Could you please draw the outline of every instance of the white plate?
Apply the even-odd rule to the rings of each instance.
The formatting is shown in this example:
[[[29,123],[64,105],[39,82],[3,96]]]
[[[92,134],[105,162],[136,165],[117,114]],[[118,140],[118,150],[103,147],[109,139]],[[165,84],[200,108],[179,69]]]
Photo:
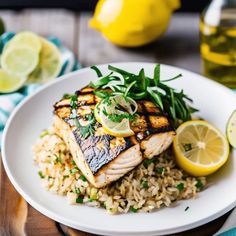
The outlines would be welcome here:
[[[186,230],[208,222],[220,216],[228,211],[236,205],[236,190],[235,186],[236,178],[236,159],[235,152],[232,153],[226,165],[219,171],[209,178],[209,187],[199,194],[197,198],[178,202],[169,208],[163,208],[152,213],[146,213],[128,214],[111,216],[103,209],[98,209],[80,205],[76,206],[72,206],[68,205],[64,197],[58,196],[46,191],[41,185],[41,181],[37,173],[37,168],[33,165],[31,147],[39,135],[41,131],[52,124],[52,118],[53,104],[61,98],[64,93],[71,93],[86,85],[92,80],[96,78],[95,73],[88,68],[75,72],[67,75],[60,79],[45,86],[35,94],[24,101],[13,113],[5,129],[2,146],[3,162],[7,173],[11,181],[19,193],[34,207],[39,211],[49,217],[57,221],[77,229],[93,233],[105,235],[162,235]],[[161,76],[163,80],[182,72],[184,78],[169,83],[174,87],[183,90],[194,99],[194,106],[200,109],[200,115],[218,127],[224,132],[227,120],[231,113],[236,107],[236,97],[232,91],[212,81],[206,79],[199,75],[174,67],[163,65],[161,67]],[[153,73],[154,64],[138,63],[120,63],[115,65],[133,72],[138,72],[142,66],[150,77]],[[106,72],[107,65],[103,65],[99,68]],[[189,206],[189,210],[185,211],[186,206]]]

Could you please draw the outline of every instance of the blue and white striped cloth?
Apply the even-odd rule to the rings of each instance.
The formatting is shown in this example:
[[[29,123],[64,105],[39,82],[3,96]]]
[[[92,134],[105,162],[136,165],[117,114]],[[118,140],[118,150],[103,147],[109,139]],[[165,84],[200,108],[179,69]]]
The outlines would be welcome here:
[[[35,91],[41,85],[37,84],[31,84],[20,89],[20,90],[13,93],[7,94],[0,94],[0,144],[3,130],[7,120],[9,116],[16,106],[27,96]],[[59,75],[60,76],[62,75],[78,69],[81,67],[76,58],[73,52],[62,44],[58,38],[54,37],[48,37],[49,42],[50,41],[57,46],[61,53],[62,57],[62,68]],[[7,32],[0,37],[0,55],[2,51],[4,46],[15,34],[16,33],[11,32]]]

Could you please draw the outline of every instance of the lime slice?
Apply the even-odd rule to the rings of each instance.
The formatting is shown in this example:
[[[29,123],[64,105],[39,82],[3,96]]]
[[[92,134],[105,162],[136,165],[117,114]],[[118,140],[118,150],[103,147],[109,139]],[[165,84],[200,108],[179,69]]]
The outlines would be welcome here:
[[[27,78],[28,77],[19,77],[12,75],[8,74],[7,72],[2,69],[0,69],[0,93],[7,93],[15,91],[22,87]]]
[[[57,77],[60,72],[61,68],[62,61],[60,52],[55,45],[48,41],[40,37],[41,43],[42,43],[42,47],[39,58],[39,62],[37,66],[34,71],[30,74],[27,82],[30,83],[44,83],[48,81]]]
[[[236,148],[236,110],[234,110],[229,119],[227,125],[227,131],[226,129],[227,137],[229,142],[232,147]]]
[[[36,67],[38,63],[39,58],[38,57],[38,53],[30,47],[25,45],[21,45],[23,46],[19,46],[9,47],[6,51],[5,49],[1,57],[1,64],[2,68],[10,74],[13,74],[20,77],[24,77],[30,74]]]
[[[21,32],[15,35],[9,42],[5,47],[5,50],[9,48],[10,47],[25,45],[30,47],[35,50],[39,53],[42,47],[41,40],[40,42],[39,36],[32,32],[26,31],[25,32]]]

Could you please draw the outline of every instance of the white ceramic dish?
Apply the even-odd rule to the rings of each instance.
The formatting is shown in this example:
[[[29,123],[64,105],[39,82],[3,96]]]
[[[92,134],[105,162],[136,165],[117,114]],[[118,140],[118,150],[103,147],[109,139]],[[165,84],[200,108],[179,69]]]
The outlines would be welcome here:
[[[37,167],[33,166],[31,147],[37,138],[41,131],[51,125],[52,121],[52,105],[61,98],[64,93],[71,93],[87,84],[96,77],[95,73],[88,68],[67,75],[60,79],[45,86],[32,96],[26,99],[13,113],[8,122],[4,133],[2,146],[3,162],[7,173],[11,181],[19,193],[36,209],[47,216],[57,221],[77,229],[93,233],[105,235],[162,235],[186,230],[208,222],[220,216],[228,211],[236,205],[236,190],[235,186],[236,178],[236,153],[232,152],[228,162],[222,169],[208,179],[209,183],[209,187],[199,194],[197,198],[178,202],[169,208],[163,208],[152,213],[143,214],[145,213],[118,215],[112,216],[102,209],[98,209],[80,205],[74,206],[68,205],[64,197],[58,196],[46,191],[41,185],[41,181],[37,173]],[[163,65],[161,67],[161,76],[163,80],[179,73],[183,73],[183,78],[176,81],[169,82],[173,87],[184,90],[194,101],[194,106],[200,109],[200,115],[224,131],[228,117],[236,107],[236,96],[232,91],[222,86],[199,75],[174,67]],[[120,63],[115,65],[131,71],[136,72],[143,67],[147,73],[151,76],[153,72],[154,64],[140,63]],[[103,65],[99,67],[106,72],[107,65]],[[185,211],[186,206],[189,206],[189,210]]]

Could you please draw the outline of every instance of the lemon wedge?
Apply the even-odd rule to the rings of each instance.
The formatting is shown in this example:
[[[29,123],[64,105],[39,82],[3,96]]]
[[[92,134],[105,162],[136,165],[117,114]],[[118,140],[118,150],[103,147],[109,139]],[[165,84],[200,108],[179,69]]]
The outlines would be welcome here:
[[[42,43],[42,48],[39,57],[39,62],[37,66],[34,70],[29,76],[27,82],[32,83],[44,83],[51,80],[58,76],[60,72],[61,68],[62,60],[60,52],[56,46],[52,43],[45,39],[41,37],[40,36],[41,45]]]
[[[205,176],[213,173],[219,169],[227,161],[229,154],[229,145],[227,140],[223,133],[216,128],[212,125],[205,121],[195,120],[183,123],[177,130],[177,134],[174,140],[173,146],[177,162],[180,167],[184,170],[190,174],[194,176]]]
[[[7,72],[2,69],[0,69],[0,93],[9,93],[17,90],[21,87],[22,87],[27,78],[28,77],[18,77],[14,75],[8,74]]]
[[[228,140],[232,147],[236,148],[236,111],[235,109],[229,119],[228,123],[227,124],[227,136]]]
[[[29,75],[35,68],[37,66],[39,58],[38,56],[38,52],[31,47],[26,45],[18,45],[20,46],[15,45],[15,46],[8,47],[5,51],[4,49],[2,56],[1,54],[1,65],[4,70],[10,74],[14,74],[15,76],[22,77]]]

